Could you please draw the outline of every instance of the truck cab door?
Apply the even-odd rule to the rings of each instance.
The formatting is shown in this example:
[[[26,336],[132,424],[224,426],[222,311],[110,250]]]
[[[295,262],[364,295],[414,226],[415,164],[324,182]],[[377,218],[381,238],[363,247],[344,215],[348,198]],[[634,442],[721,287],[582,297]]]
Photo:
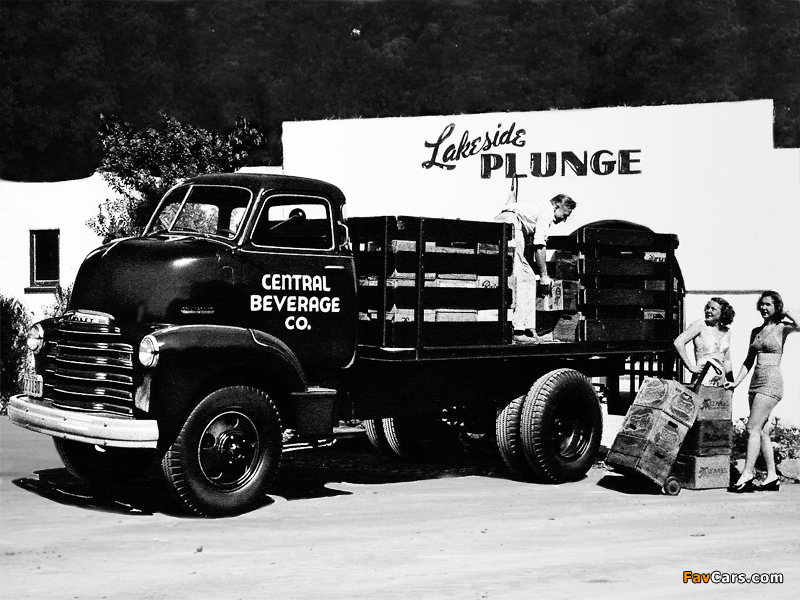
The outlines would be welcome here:
[[[261,202],[246,242],[241,250],[247,264],[243,278],[249,311],[246,319],[250,326],[275,336],[285,342],[299,358],[305,369],[341,368],[349,365],[355,355],[358,311],[354,262],[349,248],[345,247],[337,214],[338,210],[329,199],[319,195],[292,192],[271,194]]]

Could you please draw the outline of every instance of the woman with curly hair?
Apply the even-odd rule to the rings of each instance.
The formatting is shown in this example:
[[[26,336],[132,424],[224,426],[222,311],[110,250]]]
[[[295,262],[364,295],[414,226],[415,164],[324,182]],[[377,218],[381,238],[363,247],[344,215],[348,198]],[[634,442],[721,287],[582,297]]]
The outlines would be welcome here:
[[[764,321],[762,325],[752,330],[747,355],[738,375],[734,381],[725,383],[726,389],[734,389],[741,383],[755,363],[749,390],[750,412],[747,423],[748,440],[745,464],[740,477],[729,490],[738,493],[757,491],[778,491],[780,487],[779,477],[776,471],[772,446],[768,431],[769,416],[783,396],[783,381],[780,364],[786,338],[790,332],[800,330],[800,316],[794,311],[785,310],[781,295],[772,290],[762,292],[756,306]],[[759,486],[755,484],[755,465],[759,452],[763,455],[767,470],[766,477]]]
[[[727,373],[732,373],[732,367],[730,357],[730,327],[735,315],[735,311],[727,301],[719,297],[713,297],[706,304],[704,308],[704,318],[693,322],[675,339],[674,344],[677,352],[683,363],[690,372],[696,375],[701,373],[703,367],[708,361],[716,368],[709,370],[701,384],[709,386],[722,387]],[[688,342],[693,342],[694,350],[694,361],[690,361],[686,348]]]

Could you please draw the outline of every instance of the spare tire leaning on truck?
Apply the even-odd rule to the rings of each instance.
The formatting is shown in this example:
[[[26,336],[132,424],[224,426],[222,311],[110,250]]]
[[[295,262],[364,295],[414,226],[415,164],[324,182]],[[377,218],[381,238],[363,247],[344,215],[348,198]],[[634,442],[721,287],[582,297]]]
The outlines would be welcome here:
[[[564,368],[545,374],[536,381],[525,399],[520,421],[520,430],[523,451],[529,465],[538,478],[553,483],[578,480],[584,477],[593,464],[597,456],[602,435],[602,414],[598,398],[590,381],[578,371]]]
[[[526,395],[514,399],[497,415],[496,426],[498,448],[504,462],[514,475],[524,480],[551,483],[574,481],[583,478],[596,459],[602,435],[602,414],[598,398],[590,381],[577,370],[563,368],[549,372],[537,379]]]

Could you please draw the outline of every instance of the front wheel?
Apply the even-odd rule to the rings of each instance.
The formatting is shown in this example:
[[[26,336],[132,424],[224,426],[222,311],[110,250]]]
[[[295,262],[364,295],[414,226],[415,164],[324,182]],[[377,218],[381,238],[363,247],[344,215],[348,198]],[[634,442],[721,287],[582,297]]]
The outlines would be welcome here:
[[[240,514],[256,508],[262,501],[278,470],[282,449],[281,422],[274,404],[267,394],[257,389],[237,386],[217,390],[201,401],[188,417],[177,438],[162,459],[162,468],[172,495],[186,508],[196,514],[206,516],[226,516]]]
[[[89,484],[98,485],[120,485],[134,480],[145,473],[149,468],[157,462],[158,454],[153,450],[136,449],[98,446],[66,439],[54,438],[54,445],[62,461],[69,472],[74,476]]]
[[[531,468],[543,480],[554,483],[578,480],[585,476],[597,457],[602,434],[602,414],[598,398],[590,381],[579,372],[571,369],[558,369],[544,375],[534,383],[524,403],[520,426],[524,454]]]

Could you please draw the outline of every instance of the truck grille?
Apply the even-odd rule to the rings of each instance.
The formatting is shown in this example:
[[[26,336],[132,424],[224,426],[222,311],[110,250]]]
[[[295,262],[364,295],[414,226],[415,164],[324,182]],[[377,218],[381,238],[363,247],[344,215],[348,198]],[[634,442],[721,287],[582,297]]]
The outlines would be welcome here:
[[[119,328],[111,324],[88,323],[64,320],[46,350],[47,365],[44,376],[44,396],[52,401],[54,406],[67,409],[132,417],[134,405],[133,346],[122,342]]]

